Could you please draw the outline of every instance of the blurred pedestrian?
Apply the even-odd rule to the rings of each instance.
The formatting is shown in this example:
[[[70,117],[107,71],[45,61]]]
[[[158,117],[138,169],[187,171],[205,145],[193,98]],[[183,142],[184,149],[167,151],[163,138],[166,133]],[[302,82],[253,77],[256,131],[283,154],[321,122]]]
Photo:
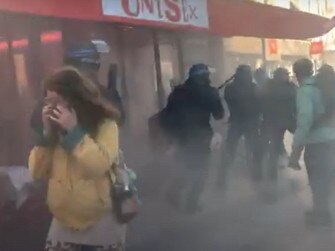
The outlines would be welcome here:
[[[254,73],[254,77],[255,83],[259,86],[257,87],[261,88],[268,83],[269,78],[268,77],[265,69],[261,67],[261,68],[256,69],[256,71]]]
[[[175,179],[168,196],[171,203],[179,205],[180,201],[180,197],[185,189],[189,186],[191,187],[190,192],[187,197],[186,207],[189,212],[196,212],[199,208],[199,200],[205,184],[205,180],[207,176],[209,156],[211,149],[217,147],[220,141],[220,134],[214,133],[210,123],[211,115],[217,120],[222,119],[224,115],[224,110],[217,89],[210,86],[210,72],[208,66],[204,64],[196,64],[191,67],[188,78],[184,84],[176,87],[169,97],[167,106],[164,113],[163,124],[177,149],[176,154],[177,165],[180,166],[181,172]]]
[[[332,218],[329,206],[330,192],[330,187],[334,180],[333,173],[335,170],[335,159],[334,155],[335,149],[335,101],[335,77],[334,70],[329,67],[323,67],[317,75],[313,78],[313,63],[307,59],[300,59],[294,65],[294,70],[300,85],[297,98],[297,129],[294,136],[292,162],[297,162],[299,158],[298,152],[305,146],[305,163],[313,197],[313,209],[305,215],[307,224],[328,226],[332,224]]]
[[[261,134],[265,144],[264,148],[265,152],[269,154],[269,158],[267,164],[268,177],[272,180],[277,180],[278,172],[278,164],[280,156],[286,154],[284,143],[284,135],[287,130],[294,134],[296,123],[296,103],[297,87],[290,79],[288,70],[284,68],[279,68],[274,71],[273,78],[262,89],[261,93],[263,122]]]
[[[109,174],[112,165],[118,155],[118,128],[116,123],[118,114],[108,102],[104,101],[97,86],[87,79],[75,69],[67,67],[56,72],[45,81],[45,88],[47,93],[45,103],[42,112],[43,129],[29,157],[29,168],[34,179],[45,179],[48,183],[47,203],[54,218],[51,225],[47,239],[45,250],[62,250],[66,251],[83,250],[114,250],[124,250],[125,235],[126,227],[118,223],[112,211],[112,201],[110,197],[111,183]]]
[[[226,141],[226,146],[223,163],[222,174],[219,178],[224,186],[224,181],[228,177],[223,177],[228,175],[227,171],[234,161],[239,141],[243,135],[244,136],[246,149],[247,161],[251,166],[253,180],[261,180],[261,168],[259,147],[255,147],[259,144],[260,105],[258,94],[258,89],[256,85],[253,81],[251,68],[247,65],[240,65],[237,69],[232,82],[225,89],[224,97],[228,105],[230,112],[230,118],[229,120],[230,124]]]

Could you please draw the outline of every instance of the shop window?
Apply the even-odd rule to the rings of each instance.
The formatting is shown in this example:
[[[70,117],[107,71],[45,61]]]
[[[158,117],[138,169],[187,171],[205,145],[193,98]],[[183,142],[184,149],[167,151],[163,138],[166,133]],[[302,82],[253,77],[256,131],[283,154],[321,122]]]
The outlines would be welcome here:
[[[26,51],[29,45],[29,40],[26,38],[19,38],[21,39],[16,39],[10,42],[13,50],[13,60],[14,70],[16,81],[16,89],[20,97],[21,97],[26,94],[28,86],[29,78],[28,80],[28,75],[26,59]]]
[[[49,72],[57,68],[61,65],[63,56],[62,43],[62,33],[59,28],[59,23],[53,19],[32,17],[28,15],[6,14],[6,18],[0,22],[0,55],[0,79],[1,87],[0,91],[1,97],[0,122],[0,135],[2,139],[0,146],[0,165],[22,165],[26,163],[32,143],[31,129],[29,126],[30,116],[37,100],[43,95],[42,80]]]
[[[43,70],[43,74],[42,78],[49,74],[62,65],[63,57],[63,35],[61,31],[57,30],[49,30],[41,32],[40,37],[40,42],[41,62],[44,68]]]
[[[49,43],[57,43],[62,41],[62,35],[61,31],[46,31],[48,32],[43,32],[40,37],[41,42],[42,44]]]
[[[0,42],[0,52],[7,51],[9,46],[8,43],[9,42],[5,42],[4,41]]]
[[[12,47],[15,49],[26,48],[29,44],[29,43],[28,39],[24,38],[25,39],[21,39],[12,41]]]
[[[17,89],[19,93],[20,96],[24,94],[26,92],[28,85],[28,80],[26,63],[25,56],[22,54],[14,54],[14,62],[16,75]]]

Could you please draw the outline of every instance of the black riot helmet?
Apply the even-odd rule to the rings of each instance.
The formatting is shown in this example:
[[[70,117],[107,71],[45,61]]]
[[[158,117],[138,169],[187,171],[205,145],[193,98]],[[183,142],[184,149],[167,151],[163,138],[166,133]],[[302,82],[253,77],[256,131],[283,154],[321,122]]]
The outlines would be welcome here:
[[[64,64],[73,66],[81,70],[82,69],[86,69],[88,68],[92,70],[99,70],[101,61],[100,60],[100,55],[94,43],[90,41],[86,41],[88,42],[81,42],[72,44],[66,49],[64,57]]]
[[[190,68],[189,73],[189,83],[204,85],[210,85],[211,82],[210,77],[211,72],[209,67],[208,66],[208,65],[201,63],[197,64],[195,64]]]
[[[253,79],[251,67],[248,65],[239,65],[236,70],[235,75],[235,82],[238,84],[247,84],[252,83]]]

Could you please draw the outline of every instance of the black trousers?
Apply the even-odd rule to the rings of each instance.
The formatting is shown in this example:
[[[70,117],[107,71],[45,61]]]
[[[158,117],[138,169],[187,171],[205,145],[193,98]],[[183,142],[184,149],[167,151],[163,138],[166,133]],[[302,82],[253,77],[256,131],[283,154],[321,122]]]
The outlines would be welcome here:
[[[313,144],[309,144],[305,146],[305,162],[309,180],[309,183],[312,191],[314,207],[314,210],[323,212],[329,210],[329,201],[331,193],[331,185],[334,181],[335,165],[335,140],[325,143]]]
[[[211,137],[203,137],[188,143],[180,146],[176,155],[176,163],[174,175],[172,184],[168,192],[169,198],[173,197],[175,201],[179,204],[181,196],[184,192],[187,192],[186,197],[186,208],[190,210],[196,210],[198,206],[200,198],[205,187],[205,182],[207,177],[208,171],[208,165],[210,153],[210,149],[209,145]]]
[[[266,162],[266,166],[267,176],[270,180],[277,180],[278,176],[278,165],[279,157],[285,152],[284,141],[284,137],[286,130],[286,128],[281,127],[274,125],[269,124],[264,126],[262,132],[261,132],[263,144],[262,149],[263,149],[262,158],[269,156]]]
[[[245,138],[246,148],[247,161],[249,165],[250,163],[251,168],[252,176],[255,180],[261,179],[262,172],[261,157],[261,146],[260,148],[261,143],[259,133],[258,122],[232,122],[229,129],[226,141],[226,145],[223,164],[224,165],[223,170],[226,170],[225,175],[227,175],[227,171],[233,162],[235,158],[238,144],[242,136],[246,137]]]

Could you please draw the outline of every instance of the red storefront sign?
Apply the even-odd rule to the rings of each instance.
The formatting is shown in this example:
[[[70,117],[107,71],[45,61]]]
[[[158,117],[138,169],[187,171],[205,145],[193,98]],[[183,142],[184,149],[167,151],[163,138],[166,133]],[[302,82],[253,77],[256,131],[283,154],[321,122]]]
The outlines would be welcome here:
[[[203,28],[208,28],[208,23],[207,0],[102,0],[102,9],[104,15],[139,20],[143,20],[166,23],[176,25],[186,25]]]
[[[276,39],[269,39],[267,40],[268,44],[268,48],[269,52],[270,55],[274,55],[278,54],[278,44]]]
[[[14,12],[33,14],[37,15],[79,19],[84,20],[118,22],[133,25],[141,25],[179,29],[208,30],[209,24],[207,6],[207,0],[28,0],[0,0],[0,10],[6,10]]]
[[[315,55],[322,54],[324,50],[324,46],[323,41],[313,41],[315,42],[311,42],[310,49],[310,55]]]

